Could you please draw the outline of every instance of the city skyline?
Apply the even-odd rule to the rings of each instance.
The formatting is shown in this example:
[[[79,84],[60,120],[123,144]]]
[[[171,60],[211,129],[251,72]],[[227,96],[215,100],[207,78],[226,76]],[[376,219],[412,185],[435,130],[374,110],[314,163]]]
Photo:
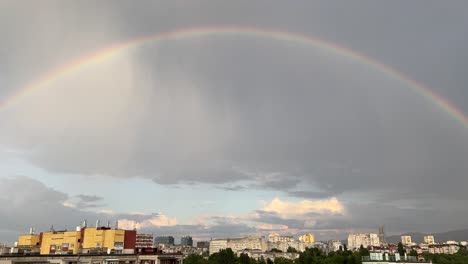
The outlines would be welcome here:
[[[0,1],[0,106],[0,238],[0,242],[13,242],[17,235],[30,229],[46,230],[52,225],[58,229],[72,229],[83,220],[119,223],[120,227],[163,236],[191,236],[195,242],[218,238],[276,233],[295,236],[313,233],[316,240],[345,239],[348,233],[374,233],[383,224],[387,235],[399,235],[408,232],[434,233],[463,229],[468,226],[467,192],[468,180],[468,100],[467,77],[468,31],[467,2],[411,1],[340,3],[325,1],[300,1],[296,3],[239,1],[222,3],[213,1],[179,2],[142,1],[135,5],[124,1],[81,2],[75,1]]]

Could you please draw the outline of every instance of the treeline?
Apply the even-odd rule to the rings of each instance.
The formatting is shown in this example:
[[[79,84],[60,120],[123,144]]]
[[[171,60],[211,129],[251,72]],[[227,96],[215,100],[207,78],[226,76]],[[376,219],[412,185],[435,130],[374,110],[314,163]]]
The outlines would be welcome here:
[[[269,259],[264,259],[256,260],[250,257],[246,254],[241,254],[238,258],[231,249],[225,249],[211,255],[207,258],[199,255],[190,255],[184,259],[184,264],[362,264],[361,257],[364,256],[369,256],[369,250],[362,248],[357,252],[353,252],[345,249],[330,253],[327,255],[316,248],[310,248],[303,252],[299,253],[299,258],[292,260],[280,257],[273,261]],[[468,252],[465,248],[461,248],[459,252],[451,255],[447,254],[424,254],[425,260],[430,260],[435,264],[468,264]]]
[[[426,260],[430,260],[435,264],[467,264],[468,262],[468,252],[466,248],[467,247],[461,247],[459,251],[455,254],[450,254],[452,255],[446,254],[424,254],[424,256]]]
[[[190,255],[184,259],[184,264],[361,264],[361,256],[360,252],[342,251],[333,252],[326,255],[316,248],[307,249],[306,251],[299,253],[299,258],[292,260],[280,257],[273,261],[270,259],[264,259],[256,260],[243,253],[238,258],[230,248],[229,248],[213,254],[206,259],[205,257],[198,255]]]

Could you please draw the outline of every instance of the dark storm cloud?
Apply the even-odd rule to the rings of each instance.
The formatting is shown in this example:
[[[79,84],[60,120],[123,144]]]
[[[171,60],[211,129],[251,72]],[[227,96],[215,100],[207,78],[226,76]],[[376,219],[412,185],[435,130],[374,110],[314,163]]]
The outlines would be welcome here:
[[[369,227],[385,220],[396,229],[399,217],[409,217],[406,228],[418,227],[418,223],[401,204],[415,209],[417,205],[426,206],[414,214],[427,220],[432,213],[445,229],[462,225],[461,220],[442,221],[443,204],[428,210],[425,202],[440,199],[456,213],[456,219],[466,219],[467,213],[457,201],[467,201],[468,142],[466,129],[403,83],[362,64],[314,49],[288,43],[239,36],[223,38],[204,38],[147,45],[131,53],[128,59],[104,67],[117,69],[109,74],[110,83],[99,69],[57,84],[68,88],[63,94],[54,89],[23,109],[2,116],[0,143],[11,148],[28,151],[23,157],[38,166],[54,172],[152,178],[157,184],[177,184],[212,183],[227,189],[260,189],[277,190],[296,197],[317,198],[355,194],[387,205],[377,208],[372,202],[363,207],[350,204],[353,217],[317,221],[324,228],[353,227]],[[311,2],[225,2],[168,3],[142,2],[138,5],[124,2],[86,4],[60,1],[29,4],[2,2],[0,10],[1,57],[0,73],[1,99],[44,73],[44,69],[52,68],[112,43],[177,28],[204,25],[242,25],[272,28],[318,36],[349,47],[392,66],[427,85],[456,103],[468,113],[466,82],[468,35],[467,3],[463,2],[405,1],[349,3]],[[65,201],[69,198],[53,190],[40,194],[44,201]],[[265,220],[275,224],[284,220],[265,215]],[[95,202],[84,199],[81,205],[97,206]],[[367,221],[356,215],[372,215]],[[300,228],[300,222],[288,222],[292,226]],[[21,198],[17,197],[10,201],[21,203]]]

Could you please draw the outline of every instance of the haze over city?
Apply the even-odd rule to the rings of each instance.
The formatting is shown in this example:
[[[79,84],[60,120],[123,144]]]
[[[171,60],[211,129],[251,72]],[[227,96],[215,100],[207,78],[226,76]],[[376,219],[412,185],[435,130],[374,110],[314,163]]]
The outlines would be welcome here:
[[[276,233],[297,237],[312,232],[317,240],[344,239],[352,232],[375,232],[383,224],[388,235],[410,232],[434,233],[467,228],[468,224],[468,117],[468,15],[468,1],[409,1],[138,1],[138,6],[131,1],[0,1],[0,242],[12,243],[31,227],[41,230],[74,228],[84,220],[118,223],[120,227],[157,235],[192,236],[195,241]]]

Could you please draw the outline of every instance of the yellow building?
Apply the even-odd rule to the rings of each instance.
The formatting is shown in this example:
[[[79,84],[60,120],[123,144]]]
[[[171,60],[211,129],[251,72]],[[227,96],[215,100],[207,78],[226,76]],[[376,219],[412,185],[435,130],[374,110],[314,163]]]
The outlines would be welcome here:
[[[40,254],[55,254],[70,253],[75,254],[79,253],[80,246],[81,240],[81,231],[54,231],[52,232],[46,232],[42,233],[41,246]]]
[[[315,241],[315,239],[314,235],[309,233],[299,237],[299,240],[305,243],[314,243]]]
[[[18,238],[18,247],[30,247],[39,246],[40,244],[40,236],[38,235],[29,234],[27,235],[20,235]]]
[[[84,229],[84,237],[82,247],[83,249],[98,248],[107,248],[107,250],[121,251],[124,249],[124,245],[125,231],[123,230],[119,230],[104,228],[88,228],[90,227]]]

